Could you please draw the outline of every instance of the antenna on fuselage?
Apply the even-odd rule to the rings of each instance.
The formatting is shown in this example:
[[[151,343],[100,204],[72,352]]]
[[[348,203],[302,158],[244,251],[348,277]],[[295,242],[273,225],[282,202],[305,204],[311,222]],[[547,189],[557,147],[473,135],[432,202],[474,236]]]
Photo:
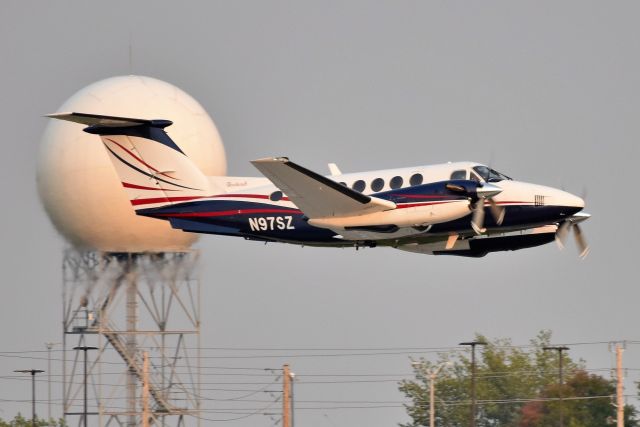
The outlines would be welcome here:
[[[333,163],[328,163],[328,167],[330,172],[330,175],[335,176],[343,175],[337,164]]]
[[[129,70],[129,75],[133,75],[133,39],[132,30],[130,30],[129,33],[128,54],[129,64],[128,62]]]

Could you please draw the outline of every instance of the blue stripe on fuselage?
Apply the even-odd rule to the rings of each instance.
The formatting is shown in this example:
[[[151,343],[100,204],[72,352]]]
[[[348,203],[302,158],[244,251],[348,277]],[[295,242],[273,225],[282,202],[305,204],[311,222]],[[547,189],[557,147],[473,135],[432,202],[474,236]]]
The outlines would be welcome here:
[[[419,185],[410,187],[401,188],[373,194],[377,198],[391,201],[395,203],[404,203],[426,201],[440,201],[465,200],[476,191],[478,183],[474,181],[464,180],[452,180]],[[463,188],[467,191],[467,195],[454,192],[446,188],[447,183],[459,186]]]
[[[196,201],[149,209],[139,210],[138,214],[162,219],[177,218],[173,225],[179,228],[203,233],[260,237],[266,239],[300,243],[339,243],[335,233],[330,230],[309,225],[301,211],[297,209],[283,204],[222,199]],[[485,227],[493,231],[530,228],[561,221],[582,209],[574,207],[518,205],[505,206],[505,218],[502,226],[497,226],[488,208],[485,208]],[[465,199],[464,197],[445,188],[446,183],[433,183],[374,194],[379,198],[393,201],[397,203],[436,202]],[[471,214],[450,222],[433,225],[425,235],[454,232],[461,233],[472,233],[470,225]],[[467,185],[470,181],[458,181],[462,185]]]
[[[181,220],[173,223],[180,228],[205,233],[214,234],[235,235],[229,230],[236,230],[236,236],[256,236],[276,240],[283,240],[304,243],[317,243],[337,242],[334,231],[310,226],[301,211],[297,209],[281,205],[265,203],[227,200],[204,200],[178,204],[159,208],[140,210],[137,214],[162,219],[176,218]]]

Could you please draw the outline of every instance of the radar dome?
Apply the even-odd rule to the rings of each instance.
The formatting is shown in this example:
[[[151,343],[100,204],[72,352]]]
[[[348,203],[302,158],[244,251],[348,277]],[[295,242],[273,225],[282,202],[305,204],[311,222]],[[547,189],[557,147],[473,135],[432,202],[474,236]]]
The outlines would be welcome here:
[[[135,214],[98,136],[82,132],[82,125],[50,119],[42,138],[37,167],[37,186],[44,207],[57,230],[72,244],[77,247],[108,252],[158,252],[187,250],[195,241],[198,235],[172,229],[168,222],[139,216]],[[99,81],[80,90],[65,102],[56,112],[69,111],[150,119],[168,119],[175,123],[166,130],[170,136],[206,175],[226,175],[226,158],[221,138],[211,118],[199,103],[185,92],[166,82],[144,76],[120,76]]]

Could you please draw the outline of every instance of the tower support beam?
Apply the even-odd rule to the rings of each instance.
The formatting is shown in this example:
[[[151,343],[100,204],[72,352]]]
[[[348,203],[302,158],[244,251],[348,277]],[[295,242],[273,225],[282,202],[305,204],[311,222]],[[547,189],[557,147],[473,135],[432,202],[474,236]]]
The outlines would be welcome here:
[[[200,359],[198,355],[200,344],[200,283],[195,274],[198,258],[198,252],[162,253],[103,253],[68,250],[65,254],[63,266],[63,399],[65,418],[75,417],[81,412],[82,400],[81,359],[68,349],[80,345],[95,345],[98,349],[95,359],[87,368],[87,379],[89,386],[89,413],[98,415],[98,425],[119,425],[136,426],[145,421],[156,420],[161,426],[200,425]],[[145,384],[145,400],[138,391],[138,384]],[[148,365],[146,371],[143,353],[148,353]],[[145,408],[149,415],[143,417]],[[148,407],[142,405],[146,399]]]

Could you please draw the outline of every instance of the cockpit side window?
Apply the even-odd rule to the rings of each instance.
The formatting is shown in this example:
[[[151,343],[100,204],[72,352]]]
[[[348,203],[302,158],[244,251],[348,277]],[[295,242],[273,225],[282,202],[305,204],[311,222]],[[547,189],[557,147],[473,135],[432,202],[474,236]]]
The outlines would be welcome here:
[[[477,166],[472,169],[485,181],[488,182],[498,182],[504,180],[511,180],[511,178],[492,169],[485,166]]]
[[[466,179],[466,170],[457,170],[451,173],[450,179],[455,180],[462,180]]]
[[[470,179],[477,182],[480,182],[481,180],[474,172],[470,172]]]

